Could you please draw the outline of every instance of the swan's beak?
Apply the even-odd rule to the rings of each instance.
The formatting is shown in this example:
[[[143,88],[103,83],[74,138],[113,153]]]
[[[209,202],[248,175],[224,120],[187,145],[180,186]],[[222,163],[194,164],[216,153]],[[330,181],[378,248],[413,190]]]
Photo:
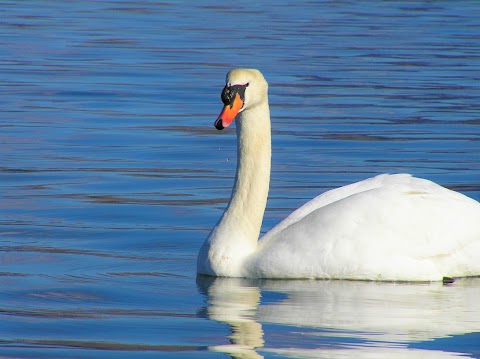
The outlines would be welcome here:
[[[217,130],[222,130],[230,125],[243,106],[243,102],[239,94],[237,92],[233,101],[231,104],[226,104],[223,109],[218,118],[214,124]]]

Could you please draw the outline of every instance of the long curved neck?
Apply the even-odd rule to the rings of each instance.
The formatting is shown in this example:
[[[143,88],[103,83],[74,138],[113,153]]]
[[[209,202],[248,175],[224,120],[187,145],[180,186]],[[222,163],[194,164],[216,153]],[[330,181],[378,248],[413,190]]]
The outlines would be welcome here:
[[[236,118],[237,136],[237,164],[236,177],[230,201],[223,215],[206,240],[200,252],[198,260],[198,272],[204,274],[227,276],[241,276],[243,260],[256,249],[268,195],[270,176],[271,154],[271,139],[270,116],[267,99],[254,107],[244,111]]]
[[[260,231],[268,195],[270,178],[271,154],[271,139],[270,118],[268,105],[264,106],[260,105],[242,113],[237,123],[237,166],[236,177],[229,205],[219,225],[222,225],[224,221],[235,221],[236,231],[242,232],[243,238],[250,241],[252,245],[256,246]]]

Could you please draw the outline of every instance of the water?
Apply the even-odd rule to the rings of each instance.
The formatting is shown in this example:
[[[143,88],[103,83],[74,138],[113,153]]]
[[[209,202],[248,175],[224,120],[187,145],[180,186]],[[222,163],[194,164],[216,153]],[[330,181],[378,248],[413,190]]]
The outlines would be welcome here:
[[[340,2],[277,2],[275,6],[249,0],[231,5],[208,2],[98,1],[94,2],[6,1],[0,2],[0,286],[0,358],[186,358],[262,357],[271,358],[429,358],[480,357],[480,279],[459,280],[451,285],[321,281],[255,281],[195,278],[196,251],[221,213],[229,197],[235,170],[235,130],[216,131],[212,125],[222,106],[219,97],[227,70],[234,66],[259,67],[269,81],[273,136],[272,184],[263,231],[310,198],[325,190],[385,172],[407,172],[426,177],[480,201],[480,74],[480,3],[475,1],[437,2],[398,1]]]

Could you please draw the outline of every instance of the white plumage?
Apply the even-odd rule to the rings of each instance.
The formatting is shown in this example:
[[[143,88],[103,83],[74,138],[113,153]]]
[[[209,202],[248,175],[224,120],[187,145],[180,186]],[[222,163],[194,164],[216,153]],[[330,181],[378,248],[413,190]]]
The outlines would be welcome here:
[[[227,75],[227,88],[248,84],[243,97],[235,97],[239,102],[232,108],[240,108],[237,118],[238,155],[236,179],[230,202],[222,217],[202,246],[198,258],[198,273],[216,276],[266,278],[324,278],[374,280],[435,281],[447,277],[480,276],[480,204],[474,200],[429,181],[405,174],[381,175],[323,193],[296,210],[257,241],[268,195],[271,153],[270,120],[266,82],[259,70],[235,69]],[[216,123],[220,129],[231,123],[227,121],[223,111]],[[232,107],[232,103],[225,103],[225,108]]]

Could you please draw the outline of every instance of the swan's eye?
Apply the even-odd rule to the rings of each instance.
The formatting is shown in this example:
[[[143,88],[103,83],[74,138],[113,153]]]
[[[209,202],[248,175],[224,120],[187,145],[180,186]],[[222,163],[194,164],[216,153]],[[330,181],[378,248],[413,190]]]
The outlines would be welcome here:
[[[235,97],[235,95],[238,93],[243,103],[245,100],[245,90],[249,85],[248,83],[244,85],[231,85],[233,86],[226,85],[223,90],[221,96],[222,102],[226,105],[230,105],[232,108]]]
[[[234,94],[233,87],[225,86],[225,87],[222,92],[221,96],[222,102],[226,105],[231,103],[234,97]]]

